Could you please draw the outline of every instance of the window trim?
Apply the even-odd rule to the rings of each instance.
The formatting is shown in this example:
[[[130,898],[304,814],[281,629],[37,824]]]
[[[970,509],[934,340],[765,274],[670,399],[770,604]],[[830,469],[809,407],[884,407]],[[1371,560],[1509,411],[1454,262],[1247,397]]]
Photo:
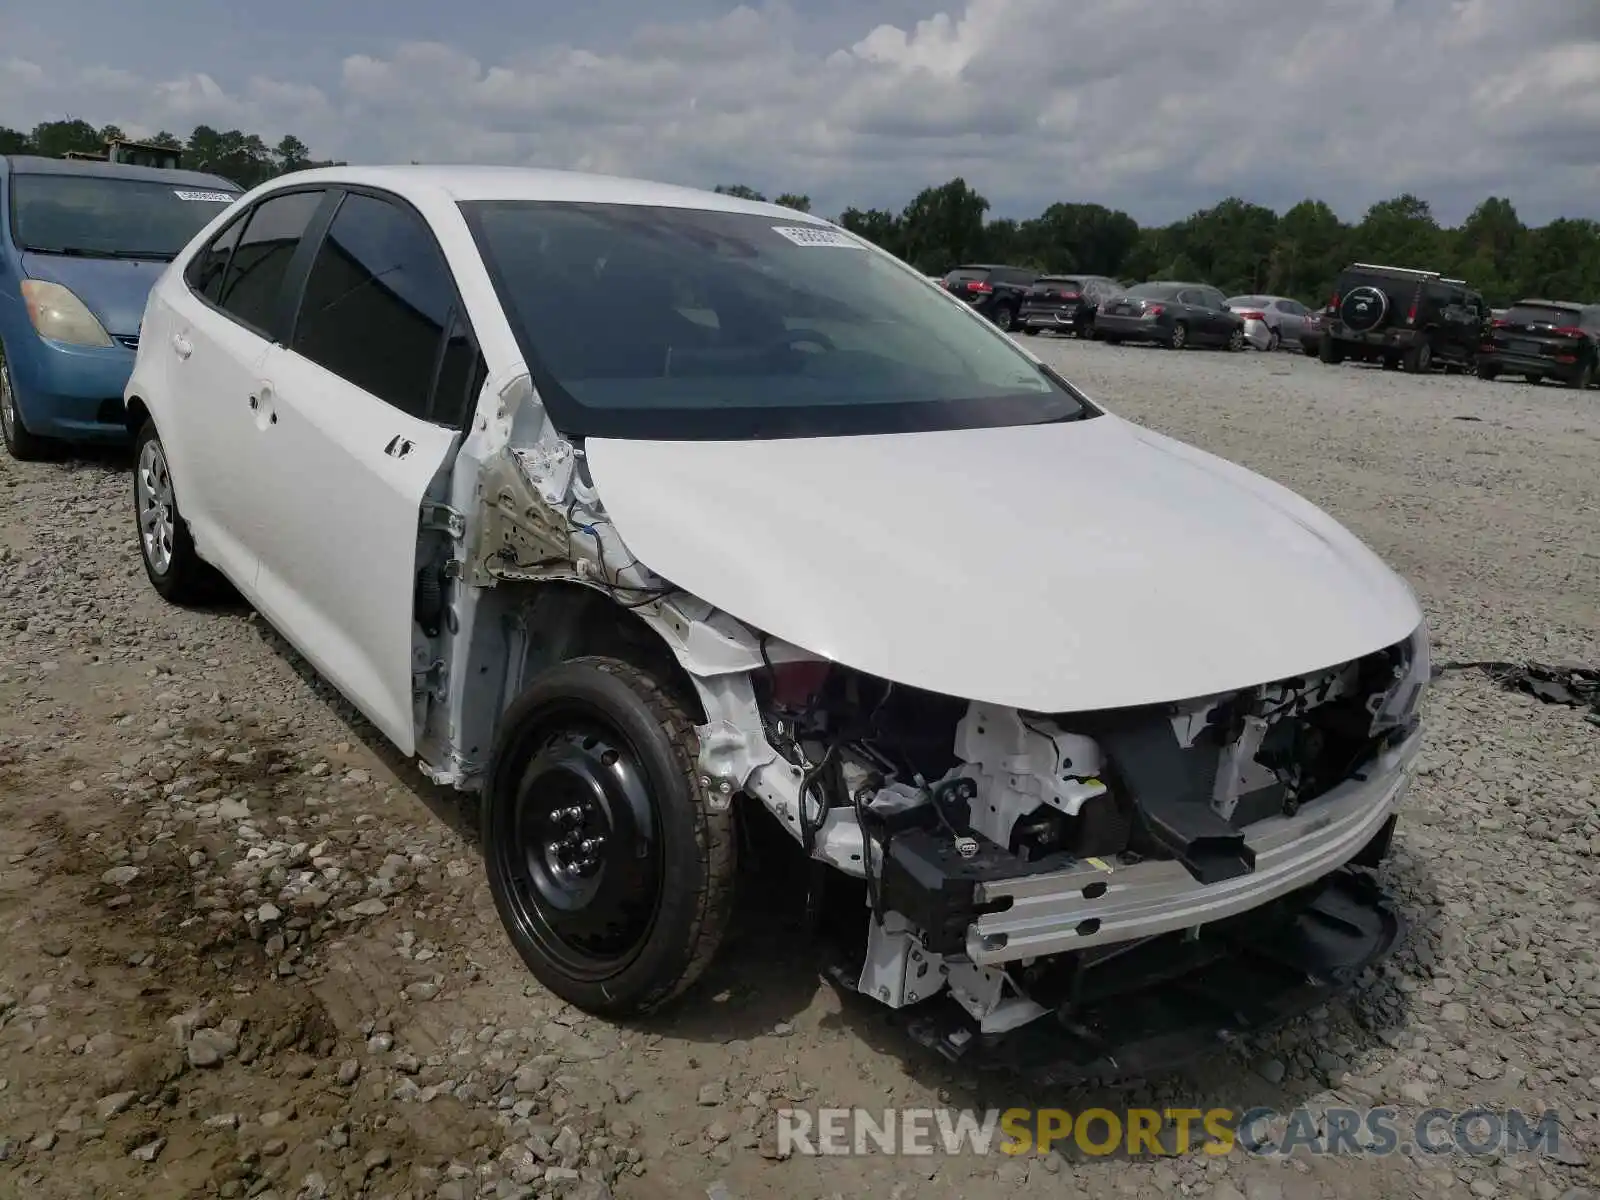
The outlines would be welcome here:
[[[428,218],[405,197],[383,188],[362,184],[332,182],[323,185],[331,198],[310,225],[285,278],[287,309],[282,349],[342,380],[402,415],[465,433],[469,433],[482,383],[474,390],[472,381],[480,376],[487,380],[487,368],[480,341],[451,262]],[[292,348],[312,267],[347,196],[360,195],[396,206],[419,222],[443,267],[451,297],[434,356],[425,413],[413,415],[347,379],[324,364]],[[452,328],[459,318],[464,327],[474,360],[460,422],[437,419],[439,377]],[[299,261],[300,255],[309,246],[313,248]],[[480,372],[477,363],[485,362]]]
[[[294,276],[297,260],[313,237],[320,243],[321,223],[333,188],[327,183],[306,183],[277,188],[256,198],[236,217],[227,223],[203,244],[199,254],[204,254],[217,239],[236,221],[244,221],[239,240],[248,232],[250,223],[263,205],[280,197],[297,193],[322,192],[323,198],[300,236],[300,242],[286,269],[275,307],[274,320],[281,327],[278,332],[261,328],[243,319],[219,303],[211,300],[194,287],[189,275],[193,257],[182,273],[184,283],[191,296],[207,308],[272,345],[283,346],[282,331],[284,302],[288,287]],[[224,284],[228,278],[238,246],[236,241],[224,273]]]

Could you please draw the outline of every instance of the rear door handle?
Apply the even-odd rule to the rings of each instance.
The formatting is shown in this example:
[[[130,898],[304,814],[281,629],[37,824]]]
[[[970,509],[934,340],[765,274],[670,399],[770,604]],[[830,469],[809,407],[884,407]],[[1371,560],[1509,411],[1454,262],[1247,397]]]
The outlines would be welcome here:
[[[173,351],[182,359],[190,358],[193,349],[192,344],[181,334],[174,334],[172,338]]]

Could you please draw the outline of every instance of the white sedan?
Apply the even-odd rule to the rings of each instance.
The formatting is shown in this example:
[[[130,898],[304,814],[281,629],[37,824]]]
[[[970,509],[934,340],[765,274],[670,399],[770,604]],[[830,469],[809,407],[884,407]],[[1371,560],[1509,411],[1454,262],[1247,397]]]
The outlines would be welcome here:
[[[1113,1046],[1151,1035],[1159,1021],[1125,1029],[1133,993],[1185,997],[1167,1016],[1205,1042],[1313,1002],[1389,950],[1398,929],[1364,870],[1383,858],[1416,749],[1428,657],[1422,614],[1408,586],[1330,517],[1275,483],[1115,416],[911,268],[831,223],[783,207],[663,185],[521,168],[349,168],[299,172],[254,189],[197,235],[151,292],[126,403],[137,432],[134,489],[142,559],[153,587],[178,604],[206,597],[225,579],[433,780],[479,793],[487,877],[509,937],[533,973],[564,999],[597,1014],[641,1013],[679,995],[710,961],[734,909],[739,824],[764,825],[817,870],[794,904],[840,897],[855,945],[849,982],[892,1008],[943,998],[949,1052],[1049,1013]],[[1200,1004],[1196,972],[1227,969],[1235,1002]]]

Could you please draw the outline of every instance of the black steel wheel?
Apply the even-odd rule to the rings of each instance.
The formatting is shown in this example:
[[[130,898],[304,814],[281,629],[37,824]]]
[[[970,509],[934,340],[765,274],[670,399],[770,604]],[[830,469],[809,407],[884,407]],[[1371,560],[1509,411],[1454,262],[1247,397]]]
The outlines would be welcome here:
[[[645,1013],[669,1001],[691,985],[709,963],[727,925],[735,869],[731,798],[713,796],[696,775],[697,737],[682,704],[648,673],[618,659],[582,657],[543,671],[505,714],[482,807],[481,833],[490,889],[506,931],[531,972],[560,998],[596,1015],[619,1016]]]

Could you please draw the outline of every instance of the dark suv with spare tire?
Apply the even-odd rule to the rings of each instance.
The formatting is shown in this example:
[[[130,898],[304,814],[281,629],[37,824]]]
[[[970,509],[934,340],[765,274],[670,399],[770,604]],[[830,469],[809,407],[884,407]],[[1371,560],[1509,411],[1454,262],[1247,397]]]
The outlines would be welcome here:
[[[1494,320],[1479,352],[1478,377],[1491,381],[1502,373],[1520,375],[1533,384],[1550,377],[1583,391],[1600,379],[1600,305],[1524,298]]]
[[[1340,273],[1324,319],[1319,355],[1323,363],[1336,364],[1348,358],[1422,374],[1439,364],[1453,370],[1474,367],[1489,311],[1481,295],[1461,280],[1444,278],[1438,272],[1356,262]]]

